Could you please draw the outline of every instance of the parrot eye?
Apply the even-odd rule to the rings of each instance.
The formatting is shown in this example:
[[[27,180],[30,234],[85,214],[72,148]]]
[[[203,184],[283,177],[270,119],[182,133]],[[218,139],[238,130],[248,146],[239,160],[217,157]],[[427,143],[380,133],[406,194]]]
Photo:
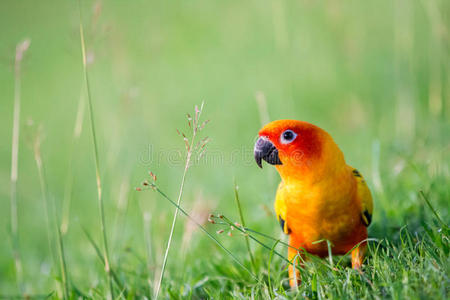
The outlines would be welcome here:
[[[293,141],[297,136],[297,134],[291,130],[287,130],[283,132],[280,138],[282,144],[287,144]]]

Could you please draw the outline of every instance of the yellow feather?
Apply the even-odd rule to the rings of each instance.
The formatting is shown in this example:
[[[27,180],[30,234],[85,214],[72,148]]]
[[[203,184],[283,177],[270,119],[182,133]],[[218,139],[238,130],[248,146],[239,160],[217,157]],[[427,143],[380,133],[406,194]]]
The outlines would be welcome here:
[[[368,226],[370,225],[373,211],[373,202],[371,193],[365,181],[363,176],[355,169],[353,169],[353,173],[356,179],[357,183],[357,197],[360,203],[361,207],[361,216],[364,221],[365,225]]]
[[[285,200],[286,198],[284,194],[284,183],[280,181],[278,188],[274,205],[277,218],[281,225],[284,233],[289,234],[289,230],[287,222],[287,209]]]

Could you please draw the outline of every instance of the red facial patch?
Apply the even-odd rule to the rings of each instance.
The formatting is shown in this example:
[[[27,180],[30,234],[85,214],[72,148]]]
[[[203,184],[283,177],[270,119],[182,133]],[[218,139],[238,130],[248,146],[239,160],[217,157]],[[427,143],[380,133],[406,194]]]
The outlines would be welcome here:
[[[315,159],[320,158],[322,147],[321,129],[307,122],[292,120],[279,120],[268,124],[259,133],[260,136],[266,136],[275,146],[279,150],[280,157],[287,156],[292,160],[290,161],[299,163]],[[291,130],[297,134],[296,138],[291,143],[281,143],[280,138],[284,131]]]

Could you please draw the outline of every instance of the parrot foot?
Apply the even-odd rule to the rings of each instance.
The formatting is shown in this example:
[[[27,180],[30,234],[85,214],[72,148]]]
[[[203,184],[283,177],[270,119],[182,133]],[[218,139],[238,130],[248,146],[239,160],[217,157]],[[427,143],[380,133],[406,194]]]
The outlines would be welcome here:
[[[289,248],[288,253],[288,258],[290,262],[291,260],[292,265],[289,265],[289,282],[291,289],[297,289],[301,282],[300,269],[303,264],[304,259],[304,255],[300,252],[295,249],[291,248]]]
[[[361,270],[362,265],[364,258],[367,246],[366,247],[366,243],[363,243],[352,251],[351,253],[352,259],[351,258],[352,264],[352,268],[356,270]]]

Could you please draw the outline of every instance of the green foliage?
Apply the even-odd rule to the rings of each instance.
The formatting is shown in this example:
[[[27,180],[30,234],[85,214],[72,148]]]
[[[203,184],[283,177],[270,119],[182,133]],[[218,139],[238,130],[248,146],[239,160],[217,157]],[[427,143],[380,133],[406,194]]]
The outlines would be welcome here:
[[[263,298],[296,299],[449,299],[449,277],[450,121],[449,2],[442,0],[416,1],[227,1],[82,1],[87,66],[98,150],[98,176],[94,159],[79,37],[78,4],[73,1],[1,1],[0,86],[1,94],[0,131],[3,142],[0,152],[0,237],[0,298],[27,295],[51,299],[106,298],[110,289],[105,271],[104,243],[107,239],[113,294],[117,299],[152,298],[158,280],[175,206],[155,191],[136,192],[150,170],[158,176],[157,185],[171,200],[177,200],[184,165],[185,143],[176,130],[187,133],[185,114],[205,100],[203,118],[212,120],[201,133],[210,137],[204,156],[194,155],[185,183],[181,207],[239,260],[257,279],[237,263],[219,245],[181,214],[177,221],[160,297],[178,299],[259,299]],[[329,261],[312,258],[305,266],[299,291],[289,291],[287,279],[287,262],[277,255],[288,251],[271,207],[279,178],[273,168],[258,169],[252,157],[254,139],[264,121],[290,117],[311,122],[329,131],[345,154],[347,162],[362,172],[373,192],[375,207],[369,233],[371,240],[362,274],[351,269],[347,258],[334,257],[332,267]],[[20,89],[20,128],[16,201],[18,216],[17,234],[11,230],[10,177],[14,98]],[[245,217],[250,248],[238,228],[207,222],[209,213],[224,214],[232,225]],[[40,187],[44,174],[36,168],[34,125],[42,126],[39,160],[45,173],[45,193]],[[21,61],[20,74],[14,71],[15,46],[26,38],[32,41]],[[101,178],[105,237],[102,233],[95,177]],[[43,197],[52,203],[50,243]],[[16,277],[15,250],[20,254],[23,272]],[[239,187],[239,211],[235,204],[234,177]],[[255,231],[267,234],[280,242],[258,235]],[[62,262],[55,256],[63,254]]]

